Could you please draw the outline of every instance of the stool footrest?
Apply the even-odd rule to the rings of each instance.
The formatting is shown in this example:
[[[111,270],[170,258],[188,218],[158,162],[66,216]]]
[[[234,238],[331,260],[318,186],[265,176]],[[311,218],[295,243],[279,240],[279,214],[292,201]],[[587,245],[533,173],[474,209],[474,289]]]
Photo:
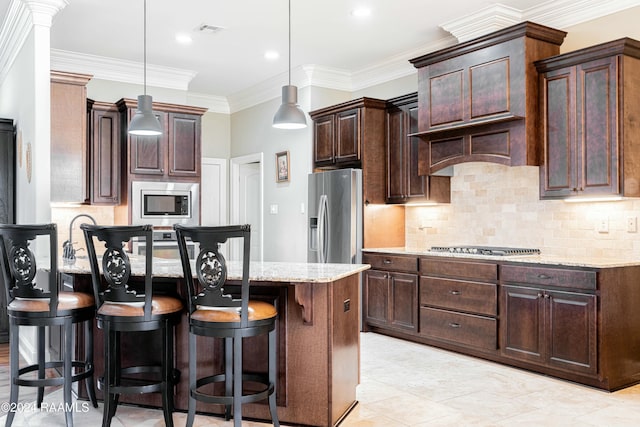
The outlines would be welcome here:
[[[200,378],[196,382],[196,386],[190,390],[191,397],[201,402],[229,405],[233,404],[233,396],[219,395],[214,395],[201,392],[197,390],[203,386],[214,383],[223,382],[225,379],[225,374],[219,374]],[[243,383],[248,382],[262,385],[266,388],[262,390],[241,395],[241,403],[251,403],[267,399],[274,389],[274,384],[270,383],[266,375],[248,374],[242,374]]]

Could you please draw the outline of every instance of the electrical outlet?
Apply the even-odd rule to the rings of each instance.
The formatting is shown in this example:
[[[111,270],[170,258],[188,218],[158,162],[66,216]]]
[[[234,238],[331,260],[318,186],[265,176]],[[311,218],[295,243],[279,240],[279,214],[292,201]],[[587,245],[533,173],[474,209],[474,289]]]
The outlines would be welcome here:
[[[596,227],[597,232],[600,233],[608,233],[609,231],[609,220],[608,216],[604,216],[598,220]]]
[[[630,233],[636,233],[637,231],[637,217],[633,216],[627,218],[627,232]]]

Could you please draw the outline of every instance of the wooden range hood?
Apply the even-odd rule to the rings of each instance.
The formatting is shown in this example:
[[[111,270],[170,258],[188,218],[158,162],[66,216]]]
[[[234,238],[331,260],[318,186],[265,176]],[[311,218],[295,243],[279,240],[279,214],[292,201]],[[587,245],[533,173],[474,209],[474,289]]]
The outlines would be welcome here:
[[[419,174],[429,175],[455,164],[474,161],[484,161],[514,166],[519,165],[540,165],[542,146],[539,115],[539,83],[534,61],[559,54],[559,48],[566,36],[566,32],[530,22],[524,22],[472,40],[410,60],[418,70],[418,95],[419,109],[418,132],[412,135],[422,138],[419,150]]]

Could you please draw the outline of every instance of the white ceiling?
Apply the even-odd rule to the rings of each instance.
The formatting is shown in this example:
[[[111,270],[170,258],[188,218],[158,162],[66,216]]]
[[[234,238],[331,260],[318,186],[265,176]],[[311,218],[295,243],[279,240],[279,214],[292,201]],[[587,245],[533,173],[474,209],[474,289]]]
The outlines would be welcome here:
[[[309,81],[313,72],[316,80],[322,75],[326,86],[353,90],[416,72],[407,60],[485,32],[528,19],[557,28],[640,4],[635,0],[501,0],[499,4],[489,0],[291,0],[292,25],[291,62],[293,83],[302,86]],[[149,86],[175,87],[197,94],[230,100],[267,83],[279,92],[279,86],[286,84],[288,64],[288,0],[147,0],[147,81]],[[94,77],[142,83],[143,37],[143,0],[67,0],[68,5],[55,16],[51,30],[52,68],[91,73]],[[349,13],[358,6],[367,6],[372,12],[367,19],[356,19]],[[178,44],[174,38],[177,33],[189,33],[194,41],[188,46]],[[224,27],[220,32],[209,34],[196,30],[203,24]],[[277,50],[281,55],[276,61],[268,61],[263,57],[266,50]],[[0,13],[4,15],[11,0],[0,0]]]

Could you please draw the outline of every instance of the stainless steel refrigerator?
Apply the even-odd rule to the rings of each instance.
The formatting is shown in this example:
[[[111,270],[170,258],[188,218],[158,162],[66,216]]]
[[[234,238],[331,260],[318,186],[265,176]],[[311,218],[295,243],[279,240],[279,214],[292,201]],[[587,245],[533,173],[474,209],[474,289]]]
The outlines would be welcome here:
[[[308,174],[308,210],[309,214],[308,227],[308,261],[322,263],[361,263],[362,235],[362,171],[358,169],[340,169],[323,172]]]

